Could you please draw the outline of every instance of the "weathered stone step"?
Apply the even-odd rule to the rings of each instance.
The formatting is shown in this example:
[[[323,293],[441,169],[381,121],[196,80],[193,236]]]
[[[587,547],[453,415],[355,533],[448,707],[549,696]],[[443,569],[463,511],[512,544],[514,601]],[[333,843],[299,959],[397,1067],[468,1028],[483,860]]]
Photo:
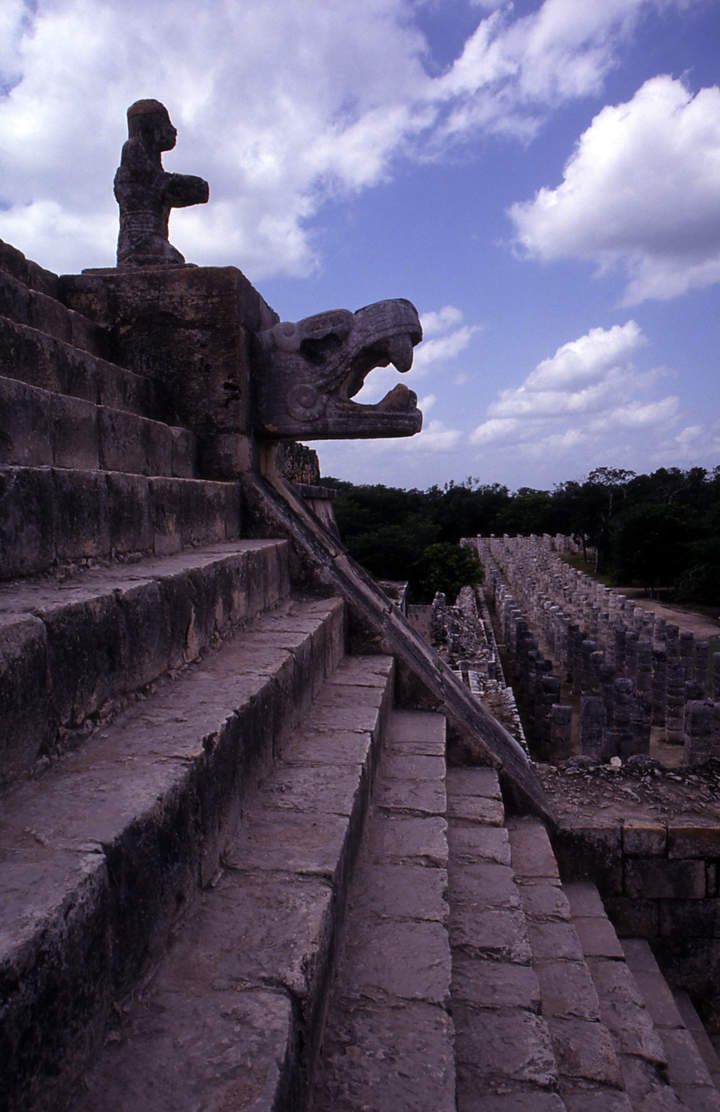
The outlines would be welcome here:
[[[0,315],[20,324],[28,326],[57,339],[101,356],[106,346],[106,332],[79,312],[69,308],[59,300],[60,284],[57,276],[28,261],[18,252],[14,252],[19,258],[11,258],[9,245],[0,242]]]
[[[288,784],[263,795],[269,812],[283,811],[290,823],[284,835],[269,830],[265,852],[272,865],[262,863],[262,849],[226,849],[241,810],[279,750],[290,752],[298,726],[323,678],[335,669],[343,650],[343,607],[339,599],[289,602],[256,618],[252,625],[172,679],[161,681],[154,692],[90,739],[82,749],[66,755],[38,779],[18,783],[4,793],[1,812],[0,977],[0,1086],[11,1112],[60,1109],[113,1010],[167,946],[176,921],[200,888],[214,882],[221,859],[229,867],[217,898],[223,904],[238,870],[281,871],[296,868],[295,907],[301,916],[306,882],[316,898],[311,855],[324,862],[339,826],[340,785],[318,766],[310,773],[287,759]],[[200,940],[195,937],[184,975],[191,983],[207,958]],[[297,779],[310,780],[311,808],[301,826]],[[319,720],[316,740],[332,747],[347,741],[326,734]],[[267,928],[257,901],[249,923],[262,932]],[[263,897],[263,884],[251,884],[245,905]],[[337,694],[335,718],[347,722],[342,690]],[[313,902],[312,923],[323,922],[320,906]],[[324,751],[315,764],[333,763]],[[148,1108],[141,1099],[124,1108]],[[300,960],[294,969],[299,977],[304,967]]]
[[[677,989],[673,994],[677,1008],[687,1028],[691,1032],[716,1088],[720,1091],[720,1059],[714,1046],[687,992]]]
[[[669,1082],[666,1052],[631,970],[625,960],[624,950],[605,912],[597,888],[591,882],[572,882],[564,886],[573,918],[598,995],[601,1016],[613,1037],[620,1065],[624,1087],[634,1112],[686,1112],[686,1108]]]
[[[455,1111],[453,1027],[449,1013],[450,953],[448,934],[445,762],[445,718],[436,714],[395,711],[391,716],[376,777],[372,803],[350,891],[336,967],[330,991],[328,1014],[309,1107],[315,1112],[352,1112],[364,1108],[382,1112],[412,1109],[451,1112]]]
[[[525,914],[534,967],[540,986],[542,1014],[548,1025],[558,1064],[560,1092],[569,1112],[591,1109],[606,1112],[631,1112],[632,1106],[624,1092],[620,1066],[612,1037],[601,1017],[600,1004],[566,895],[561,884],[556,860],[544,825],[537,820],[515,818],[508,822],[513,865]]]
[[[9,379],[59,394],[157,419],[163,416],[161,391],[151,379],[119,366],[67,340],[58,339],[35,328],[10,320],[0,312],[0,373]]]
[[[111,408],[78,398],[50,392],[10,378],[0,377],[0,466],[56,467],[116,471],[148,475],[192,478],[195,473],[196,438],[189,430],[172,426],[117,408]]]
[[[0,581],[44,573],[73,563],[148,555],[165,555],[193,546],[212,544],[239,537],[241,530],[241,495],[239,483],[60,468],[0,467]]]
[[[447,778],[448,812],[450,935],[452,947],[452,1009],[456,1032],[457,1105],[459,1112],[563,1112],[565,1105],[558,1091],[560,1077],[547,1022],[540,1012],[541,991],[533,964],[527,925],[512,864],[509,838],[497,773],[486,767],[448,768]]]
[[[213,642],[227,636],[233,628],[273,606],[290,593],[286,542],[248,540],[141,562],[91,570],[65,581],[42,580],[0,585],[0,782],[32,770],[38,760],[60,752],[78,738],[72,732],[100,722],[123,698],[194,659]]]
[[[622,944],[627,964],[631,970],[658,1032],[667,1056],[669,1079],[677,1094],[691,1112],[720,1112],[720,1096],[693,1034],[688,1028],[647,941],[643,939],[623,939]]]
[[[392,658],[378,656],[345,659],[321,690],[299,729],[287,735],[279,748],[278,759],[251,804],[241,829],[224,852],[222,872],[202,895],[147,991],[121,1016],[73,1108],[75,1112],[112,1112],[214,1109],[293,1109],[305,1106],[308,1073],[323,1008],[334,939],[370,793],[370,777],[392,698]]]

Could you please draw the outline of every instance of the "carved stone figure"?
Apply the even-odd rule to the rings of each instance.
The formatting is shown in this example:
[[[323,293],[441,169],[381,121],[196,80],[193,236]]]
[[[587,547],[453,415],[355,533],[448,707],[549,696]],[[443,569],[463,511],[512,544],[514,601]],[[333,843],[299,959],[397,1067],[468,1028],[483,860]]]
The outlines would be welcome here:
[[[120,227],[117,252],[117,263],[120,268],[177,265],[185,263],[183,255],[168,242],[168,225],[170,209],[208,202],[209,184],[200,177],[167,172],[162,168],[161,153],[173,149],[177,135],[166,108],[159,101],[147,99],[135,102],[127,111],[129,137],[123,147],[120,166],[114,178],[114,192],[120,208]]]
[[[410,436],[419,431],[423,422],[415,393],[400,383],[377,404],[361,404],[351,401],[373,368],[393,364],[400,373],[411,369],[414,346],[423,338],[416,308],[405,299],[380,300],[354,313],[347,310],[331,310],[296,322],[281,322],[258,334],[259,350],[254,378],[255,428],[257,434],[270,439],[324,439]]]

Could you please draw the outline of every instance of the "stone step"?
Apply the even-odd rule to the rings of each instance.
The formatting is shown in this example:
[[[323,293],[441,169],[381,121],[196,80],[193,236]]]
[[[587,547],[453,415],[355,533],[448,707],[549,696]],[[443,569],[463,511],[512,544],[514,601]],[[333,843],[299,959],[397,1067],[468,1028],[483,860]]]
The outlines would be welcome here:
[[[149,986],[119,1017],[94,1068],[87,1074],[72,1112],[145,1110],[251,1109],[298,1109],[306,1106],[308,1077],[326,994],[337,923],[342,917],[345,896],[369,799],[371,776],[392,699],[393,659],[377,656],[345,658],[320,691],[298,730],[288,734],[279,748],[278,760],[250,804],[243,826],[223,853],[222,870],[211,887],[203,892]]]
[[[352,1112],[364,1108],[379,1112],[395,1112],[399,1109],[455,1110],[453,1026],[448,1010],[451,966],[448,933],[445,762],[445,718],[435,713],[393,712],[376,776],[372,803],[350,891],[339,951],[330,991],[328,1013],[309,1107],[315,1112]]]
[[[196,438],[189,430],[172,426],[117,408],[112,408],[79,398],[51,392],[10,378],[0,377],[0,466],[56,467],[127,472],[146,475],[192,478],[195,473]]]
[[[527,922],[511,860],[511,849],[497,773],[491,768],[467,767],[447,769],[449,870],[450,937],[452,950],[452,1011],[456,1032],[457,1112],[562,1112],[566,1107],[559,1093],[560,1075],[548,1024],[540,1011],[541,989],[533,963]]]
[[[208,647],[290,594],[286,542],[249,540],[135,563],[94,569],[64,581],[42,580],[0,585],[0,782],[19,777],[81,740],[88,729],[102,723],[127,697],[200,656]]]
[[[68,341],[56,338],[34,328],[10,320],[0,312],[0,373],[7,378],[58,394],[156,419],[164,418],[161,389],[151,379],[121,367]]]
[[[0,581],[45,573],[88,561],[125,559],[142,555],[166,555],[194,546],[214,544],[241,536],[241,491],[238,483],[64,468],[0,467]]]
[[[623,939],[622,944],[627,964],[631,970],[658,1032],[667,1056],[669,1079],[677,1094],[691,1112],[720,1112],[720,1096],[693,1033],[689,1030],[646,939]]]
[[[521,905],[525,913],[534,967],[539,982],[543,1016],[547,1022],[558,1063],[559,1087],[568,1112],[589,1108],[614,1112],[630,1112],[631,1106],[624,1092],[620,1066],[612,1036],[602,1018],[599,1000],[567,898],[560,881],[557,863],[544,825],[535,819],[514,818],[508,822],[513,867],[519,887]]]
[[[295,916],[325,931],[327,886],[321,866],[348,820],[335,815],[343,806],[346,770],[338,768],[325,750],[367,742],[362,705],[349,717],[337,676],[329,683],[323,706],[332,726],[345,725],[336,738],[318,711],[304,757],[293,758],[293,740],[323,680],[334,672],[343,652],[343,606],[339,599],[291,601],[258,616],[250,625],[174,677],[160,680],[154,690],[89,739],[85,746],[55,762],[43,776],[15,784],[3,793],[1,814],[0,977],[3,1022],[0,1028],[0,1086],[9,1112],[63,1109],[89,1054],[116,1008],[140,983],[169,944],[178,920],[203,888],[217,883],[221,861],[225,870],[216,899],[222,907],[241,872],[249,875],[244,907],[256,907],[241,931],[224,935],[230,946],[253,926],[262,934],[274,916],[296,927]],[[288,821],[283,833],[255,822],[255,844],[227,846],[245,806],[281,813]],[[365,719],[377,720],[377,670],[387,679],[391,661],[369,664],[355,703],[368,703]],[[196,936],[183,963],[191,992],[203,966],[212,981],[213,962]],[[292,893],[262,911],[265,886],[285,871],[296,872]],[[221,1011],[231,1018],[233,1001],[252,1010],[253,995],[239,998],[240,980],[224,980],[229,992],[216,998]],[[312,955],[299,958],[288,933],[286,957],[296,978],[311,974]],[[288,756],[258,797],[257,784],[279,752]],[[255,977],[254,991],[262,1003],[267,983],[250,962],[241,976]],[[290,1004],[284,990],[277,990],[275,1004]],[[123,1107],[148,1108],[141,1099]],[[342,862],[334,861],[331,873],[341,872]],[[308,755],[315,743],[321,756]]]
[[[596,886],[589,882],[572,882],[564,887],[586,960],[594,981],[600,1004],[600,1014],[614,1040],[625,1089],[633,1112],[688,1112],[669,1080],[667,1053],[633,974],[625,959],[624,950],[606,914]]]
[[[16,252],[20,259],[11,259],[6,244],[0,242],[0,315],[20,324],[31,327],[51,337],[101,356],[107,343],[105,330],[78,312],[69,308],[59,300],[60,284],[58,277],[30,262]]]
[[[720,1091],[720,1059],[708,1033],[697,1012],[687,992],[676,989],[673,993],[676,1005],[687,1028],[692,1034],[716,1088]]]

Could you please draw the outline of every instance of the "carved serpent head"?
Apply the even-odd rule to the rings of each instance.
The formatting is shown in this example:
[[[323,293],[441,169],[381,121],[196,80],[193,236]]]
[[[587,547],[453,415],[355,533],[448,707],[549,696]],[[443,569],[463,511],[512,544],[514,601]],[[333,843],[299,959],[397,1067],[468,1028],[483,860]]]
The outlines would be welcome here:
[[[353,313],[347,310],[332,310],[295,322],[282,322],[258,334],[259,350],[253,378],[255,427],[259,436],[274,439],[334,439],[409,436],[419,431],[423,422],[415,393],[400,383],[375,405],[352,402],[372,368],[393,364],[400,373],[411,369],[414,347],[423,337],[416,308],[406,299],[378,301]]]

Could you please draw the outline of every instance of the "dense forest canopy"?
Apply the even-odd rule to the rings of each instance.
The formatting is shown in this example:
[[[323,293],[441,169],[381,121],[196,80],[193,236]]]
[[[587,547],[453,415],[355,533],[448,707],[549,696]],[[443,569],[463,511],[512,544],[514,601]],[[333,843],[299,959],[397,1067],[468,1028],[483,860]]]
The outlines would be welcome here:
[[[571,535],[593,559],[594,569],[616,584],[669,589],[677,600],[720,606],[720,466],[709,472],[702,468],[661,468],[646,476],[622,469],[603,467],[591,471],[583,482],[569,481],[557,485],[550,491],[523,487],[512,493],[501,484],[484,484],[474,478],[424,490],[405,490],[381,485],[359,486],[329,477],[322,482],[338,492],[333,505],[340,532],[351,554],[375,577],[410,581],[412,595],[424,602],[436,583],[450,595],[457,576],[470,569],[446,568],[451,549],[463,537],[497,534],[524,535],[548,533]]]

